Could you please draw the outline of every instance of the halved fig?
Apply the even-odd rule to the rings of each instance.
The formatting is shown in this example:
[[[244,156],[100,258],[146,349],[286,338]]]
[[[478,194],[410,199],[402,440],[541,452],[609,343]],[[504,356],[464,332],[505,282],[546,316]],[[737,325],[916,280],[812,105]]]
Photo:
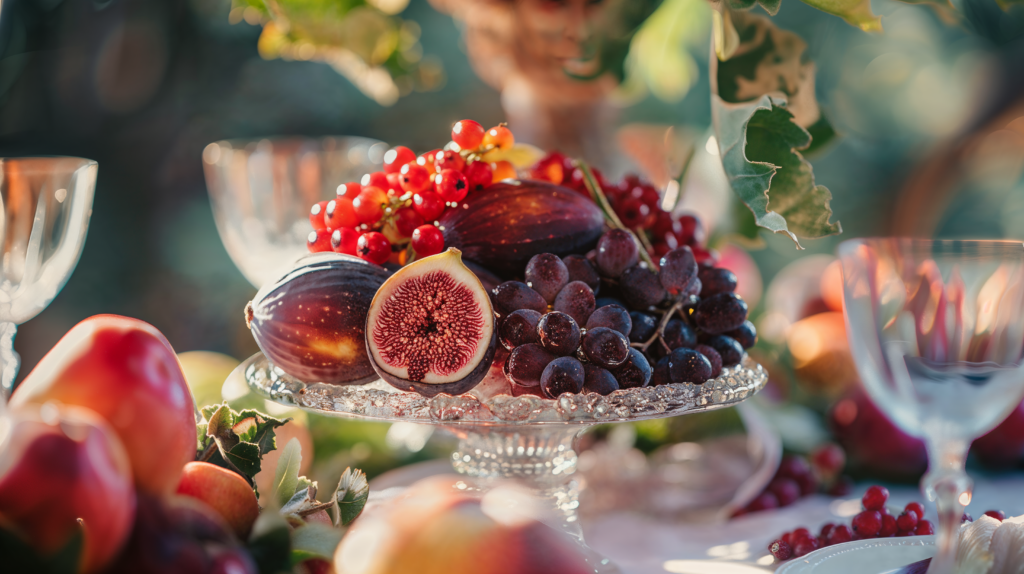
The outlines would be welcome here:
[[[428,397],[441,393],[455,395],[469,391],[484,378],[493,359],[496,345],[496,332],[493,312],[487,291],[474,273],[462,263],[460,250],[450,248],[443,253],[425,258],[406,266],[384,282],[373,299],[367,316],[366,345],[373,367],[382,379],[398,389],[416,392]]]

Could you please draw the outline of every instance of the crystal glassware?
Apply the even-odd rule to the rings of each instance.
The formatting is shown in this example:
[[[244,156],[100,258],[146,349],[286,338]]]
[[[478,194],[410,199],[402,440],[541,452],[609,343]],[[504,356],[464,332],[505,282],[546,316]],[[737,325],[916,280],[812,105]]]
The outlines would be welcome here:
[[[277,279],[299,257],[308,253],[306,242],[311,229],[309,215],[311,206],[318,201],[333,199],[339,185],[352,181],[358,182],[364,174],[378,170],[388,146],[382,142],[362,137],[339,136],[319,138],[285,137],[248,140],[225,140],[209,144],[203,151],[204,169],[215,220],[221,238],[233,262],[252,285],[258,288],[267,282]]]
[[[720,376],[701,385],[672,384],[615,391],[606,397],[595,394],[564,395],[553,401],[529,395],[514,397],[500,392],[504,380],[499,363],[482,383],[468,393],[456,396],[441,394],[431,398],[398,390],[380,380],[362,385],[345,386],[304,382],[294,379],[269,362],[260,352],[238,366],[229,379],[240,377],[259,395],[284,405],[295,407],[325,415],[376,421],[430,424],[446,428],[460,440],[450,459],[453,469],[465,478],[459,482],[460,488],[484,492],[499,480],[515,479],[529,488],[558,519],[555,525],[579,543],[596,574],[619,572],[611,562],[586,547],[578,517],[580,484],[574,477],[577,465],[577,438],[593,425],[669,417],[733,406],[752,396],[767,384],[767,371],[747,356],[741,364],[724,368]]]
[[[0,232],[0,376],[4,396],[11,392],[21,359],[12,347],[17,326],[31,319],[46,308],[64,286],[81,255],[91,214],[98,165],[95,161],[72,157],[28,157],[24,158],[0,158],[0,196],[3,211],[2,228]]]
[[[843,271],[845,315],[852,353],[864,386],[876,404],[903,430],[926,441],[930,467],[922,481],[922,490],[938,507],[937,553],[929,569],[930,574],[952,574],[957,552],[957,534],[965,504],[970,503],[972,483],[963,468],[970,442],[995,427],[1021,402],[1024,392],[1024,243],[1009,241],[976,241],[879,238],[850,240],[841,244],[838,251]]]

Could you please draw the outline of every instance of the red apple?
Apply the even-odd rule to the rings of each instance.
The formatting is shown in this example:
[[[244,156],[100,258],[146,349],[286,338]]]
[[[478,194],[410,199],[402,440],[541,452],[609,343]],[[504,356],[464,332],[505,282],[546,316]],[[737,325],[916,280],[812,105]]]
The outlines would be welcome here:
[[[11,406],[54,401],[90,408],[108,421],[120,437],[130,460],[136,486],[140,491],[158,494],[170,494],[177,486],[183,466],[196,456],[196,424],[194,403],[174,352],[167,340],[155,327],[136,319],[112,315],[97,315],[84,320],[71,329],[38,364],[11,396]]]
[[[197,499],[207,504],[219,514],[240,539],[247,539],[254,523],[259,515],[260,510],[254,490],[240,475],[230,470],[205,462],[194,461],[186,464],[176,493]]]
[[[83,548],[78,571],[85,573],[97,572],[106,566],[116,555],[129,535],[135,511],[135,497],[129,460],[117,436],[104,420],[88,409],[48,403],[40,407],[28,406],[12,411],[8,428],[6,434],[0,427],[0,523],[20,535],[41,554],[50,554],[62,549],[79,530],[83,528]]]
[[[971,450],[980,462],[990,467],[997,468],[1008,468],[1017,464],[1024,456],[1024,403],[1021,403],[1006,419],[990,432],[974,441]]]

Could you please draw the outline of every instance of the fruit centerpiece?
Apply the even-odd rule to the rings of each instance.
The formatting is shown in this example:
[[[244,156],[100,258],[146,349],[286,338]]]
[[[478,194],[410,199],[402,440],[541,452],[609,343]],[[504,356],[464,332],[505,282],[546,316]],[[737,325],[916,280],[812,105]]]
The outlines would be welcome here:
[[[385,153],[384,170],[339,186],[337,199],[312,205],[308,255],[280,280],[263,286],[245,310],[246,321],[262,351],[237,368],[252,388],[270,399],[322,413],[387,421],[419,422],[447,426],[461,439],[452,464],[484,490],[489,478],[516,477],[541,490],[562,516],[562,528],[583,542],[576,515],[575,438],[590,425],[678,415],[732,405],[752,395],[766,383],[766,372],[744,353],[757,339],[732,271],[716,267],[717,255],[703,245],[704,233],[698,218],[666,212],[656,188],[631,175],[615,186],[586,164],[517,144],[504,125],[485,130],[475,121],[457,122],[445,148],[418,156],[402,146]],[[613,568],[593,556],[595,569]]]

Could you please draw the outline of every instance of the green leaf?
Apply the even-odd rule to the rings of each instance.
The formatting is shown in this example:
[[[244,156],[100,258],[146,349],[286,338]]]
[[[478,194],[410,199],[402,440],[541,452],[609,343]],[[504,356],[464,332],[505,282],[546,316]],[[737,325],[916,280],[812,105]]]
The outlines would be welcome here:
[[[248,442],[253,442],[259,445],[261,454],[265,454],[276,449],[276,432],[273,430],[282,426],[291,420],[290,418],[282,419],[274,418],[255,410],[250,409],[246,409],[237,414],[239,419],[254,418],[257,424],[254,437]]]
[[[336,525],[348,526],[360,515],[368,499],[369,489],[365,473],[358,469],[346,468],[341,477],[333,499]]]
[[[262,512],[257,519],[253,527],[253,531],[247,544],[247,549],[256,564],[260,574],[276,574],[280,572],[287,572],[291,570],[291,529],[283,517],[273,512]]]
[[[881,18],[872,12],[870,0],[802,0],[803,2],[824,12],[841,17],[846,22],[866,32],[882,32]]]
[[[626,67],[627,76],[622,91],[643,93],[643,87],[663,102],[680,102],[701,75],[693,53],[705,46],[711,17],[707,0],[664,0],[661,5],[639,28],[630,43]]]
[[[738,12],[735,19],[742,42],[734,57],[718,66],[716,56],[710,59],[713,80],[712,109],[713,122],[723,167],[733,190],[753,214],[757,226],[787,235],[801,248],[798,237],[814,238],[841,233],[840,223],[831,223],[830,192],[824,186],[816,185],[811,166],[799,152],[810,147],[813,138],[801,125],[815,126],[822,117],[813,93],[813,64],[803,62],[802,57],[806,45],[794,34],[776,29],[767,18]],[[829,129],[821,132],[831,138]]]
[[[812,138],[811,144],[801,153],[806,157],[819,152],[835,139],[837,134],[826,116],[822,114],[818,121],[806,129]]]
[[[37,552],[35,548],[13,532],[0,527],[0,554],[4,572],[30,572],[34,574],[77,574],[79,561],[82,554],[83,536],[82,529],[78,529],[64,546],[52,553],[44,555]]]
[[[240,442],[227,451],[225,458],[240,472],[251,482],[253,477],[261,470],[261,454],[257,445],[250,443]]]
[[[293,531],[291,540],[292,544],[291,562],[293,566],[304,560],[320,557],[331,560],[343,534],[342,530],[321,524],[308,524]]]
[[[275,473],[274,488],[274,495],[279,505],[284,506],[296,492],[299,479],[299,471],[302,457],[300,444],[296,438],[292,438],[282,450]]]
[[[216,441],[223,452],[238,443],[238,438],[234,433],[232,429],[236,421],[236,414],[226,403],[221,405],[208,418],[207,435]]]
[[[781,0],[727,0],[726,4],[729,9],[738,10],[747,10],[753,7],[757,4],[760,4],[764,10],[774,17],[777,14],[780,6]]]

